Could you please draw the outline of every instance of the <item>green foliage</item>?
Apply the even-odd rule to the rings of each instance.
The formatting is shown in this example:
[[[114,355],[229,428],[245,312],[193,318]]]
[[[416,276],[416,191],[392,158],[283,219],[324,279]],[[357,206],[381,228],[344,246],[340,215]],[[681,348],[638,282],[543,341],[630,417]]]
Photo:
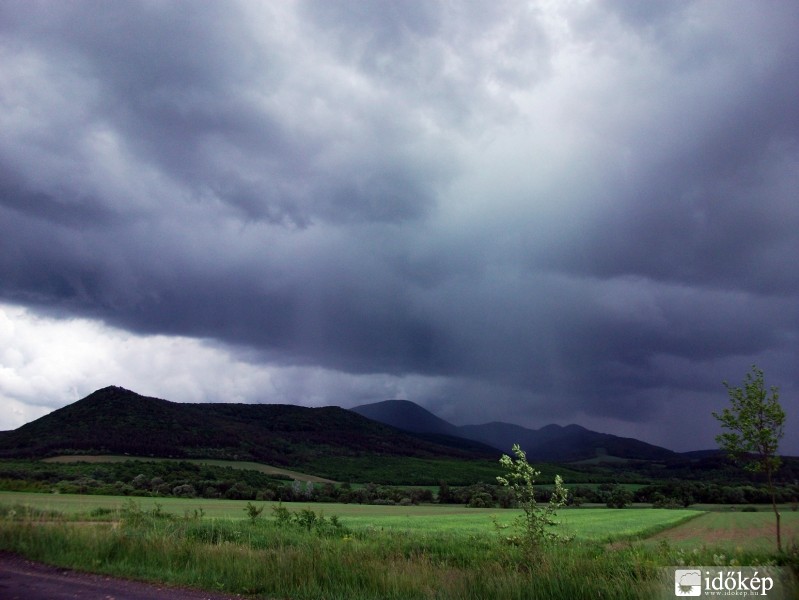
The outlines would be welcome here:
[[[105,574],[159,580],[176,585],[254,597],[305,599],[404,600],[413,598],[517,600],[521,598],[609,598],[627,600],[656,597],[656,591],[666,589],[656,577],[657,566],[675,565],[675,550],[621,544],[609,549],[603,533],[580,544],[550,545],[536,563],[534,574],[520,566],[526,557],[522,548],[502,543],[487,528],[481,535],[470,531],[437,529],[442,518],[432,516],[426,527],[415,530],[384,528],[379,518],[352,531],[309,529],[290,520],[283,526],[268,518],[250,524],[240,510],[244,502],[236,504],[236,518],[179,519],[155,518],[145,508],[140,524],[120,527],[88,527],[59,522],[36,528],[18,518],[0,520],[0,548],[65,567],[100,572]],[[604,524],[607,535],[638,519],[644,520],[660,515],[672,520],[677,517],[674,511],[616,511],[592,509],[565,511],[563,515],[580,519],[579,530],[589,529],[582,519]],[[433,511],[445,516],[454,508],[434,506],[411,509],[423,514]],[[192,506],[197,501],[168,498],[164,507]],[[486,513],[459,508],[461,518]],[[348,507],[358,511],[375,512],[375,507]],[[711,561],[712,551],[699,556]],[[152,499],[141,499],[142,506]]]
[[[511,449],[517,458],[513,459],[507,455],[501,456],[500,463],[505,471],[505,475],[496,477],[499,484],[509,489],[516,503],[523,513],[515,522],[520,534],[509,539],[522,545],[528,555],[538,556],[547,542],[562,541],[568,538],[551,531],[551,527],[558,523],[554,520],[557,509],[565,505],[567,497],[567,489],[563,487],[561,477],[556,474],[554,488],[549,503],[540,506],[536,501],[534,483],[539,474],[527,461],[526,454],[517,443]]]
[[[20,520],[24,521],[39,520],[49,520],[63,517],[63,514],[58,511],[42,509],[28,504],[23,504],[18,503],[10,505],[0,504],[0,518],[10,520]]]
[[[290,523],[292,515],[290,511],[280,503],[280,504],[271,507],[272,509],[273,515],[276,521],[280,525],[286,525]]]
[[[715,412],[712,415],[720,421],[722,428],[730,430],[715,437],[720,446],[736,459],[744,461],[745,468],[755,472],[766,472],[767,479],[776,521],[776,541],[778,550],[782,550],[780,524],[780,514],[776,505],[776,493],[773,482],[773,475],[780,465],[780,458],[777,454],[779,442],[784,433],[785,414],[779,402],[779,389],[771,386],[770,395],[765,385],[763,371],[753,365],[751,372],[746,375],[743,387],[733,387],[724,381],[732,407],[725,408],[720,414]]]
[[[318,514],[308,507],[295,512],[291,512],[281,504],[272,506],[275,525],[282,528],[299,528],[309,532],[314,531],[320,536],[341,535],[347,535],[351,533],[341,522],[337,516],[332,516],[326,519],[321,511]]]
[[[633,494],[628,490],[620,486],[614,486],[606,503],[609,508],[623,509],[631,504],[633,499]]]
[[[434,486],[445,480],[451,485],[469,485],[481,481],[492,480],[496,471],[495,460],[483,460],[477,459],[466,461],[445,457],[381,456],[378,461],[372,456],[365,454],[360,456],[342,457],[320,457],[307,466],[315,474],[339,481],[370,482],[386,485],[419,485]]]
[[[295,522],[300,526],[304,528],[309,531],[312,529],[317,522],[318,518],[315,512],[312,509],[306,508],[301,510],[295,514]]]
[[[143,509],[140,503],[130,498],[120,511],[121,520],[124,525],[130,527],[138,527],[146,523],[150,523],[156,520],[174,520],[176,516],[163,510],[162,504],[156,502],[150,510]]]
[[[753,365],[751,372],[746,375],[743,387],[733,387],[724,382],[732,405],[719,413],[714,412],[713,416],[720,421],[722,428],[730,430],[717,436],[716,440],[720,447],[735,458],[744,462],[746,468],[753,471],[773,472],[780,466],[780,459],[777,453],[779,442],[784,433],[785,414],[779,402],[779,388],[771,386],[770,395],[765,385],[763,371]]]
[[[374,465],[386,458],[414,458],[422,461],[443,459],[462,463],[463,470],[468,472],[472,461],[493,461],[495,454],[485,448],[456,447],[420,438],[365,418],[351,411],[336,407],[311,408],[287,405],[215,403],[198,405],[175,403],[143,396],[118,387],[107,387],[39,419],[0,436],[0,458],[38,458],[65,454],[80,455],[109,454],[139,456],[247,460],[288,467],[314,466],[317,460],[341,459],[364,458]],[[371,478],[330,477],[338,480],[377,481]],[[420,480],[405,481],[389,480],[384,483],[423,484]],[[128,483],[140,473],[134,473],[123,481]],[[435,484],[442,475],[436,474],[430,483]],[[144,486],[148,481],[138,479],[136,484]]]
[[[248,517],[253,524],[258,519],[263,511],[263,506],[259,508],[255,506],[252,502],[248,502],[244,510]]]

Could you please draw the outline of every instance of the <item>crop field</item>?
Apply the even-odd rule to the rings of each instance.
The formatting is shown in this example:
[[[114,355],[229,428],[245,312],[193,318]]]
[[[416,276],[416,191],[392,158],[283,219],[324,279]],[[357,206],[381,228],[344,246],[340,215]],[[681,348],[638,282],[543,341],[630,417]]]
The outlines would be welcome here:
[[[732,554],[744,551],[769,551],[775,547],[775,516],[770,510],[760,512],[706,512],[697,518],[673,528],[658,533],[650,538],[649,542],[656,543],[664,541],[677,548],[690,549],[706,546],[723,549]],[[781,525],[783,544],[786,548],[792,544],[799,544],[799,512],[781,511]]]

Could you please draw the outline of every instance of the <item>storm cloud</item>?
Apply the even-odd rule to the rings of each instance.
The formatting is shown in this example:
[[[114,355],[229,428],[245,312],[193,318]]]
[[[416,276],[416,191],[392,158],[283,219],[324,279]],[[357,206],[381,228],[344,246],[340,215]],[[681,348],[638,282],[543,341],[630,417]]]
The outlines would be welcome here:
[[[443,3],[383,0],[371,2],[189,3],[3,2],[0,12],[0,298],[5,307],[5,351],[0,357],[0,398],[11,406],[56,407],[103,386],[134,381],[136,391],[177,400],[355,404],[402,395],[454,422],[511,421],[532,427],[573,422],[683,450],[712,446],[716,428],[710,413],[727,402],[722,380],[738,383],[754,362],[781,391],[791,433],[799,416],[799,109],[799,5],[774,2]],[[103,360],[82,381],[43,348],[47,330],[80,347],[90,339]],[[48,385],[19,387],[38,375]],[[784,450],[799,454],[796,440],[785,440]],[[157,369],[146,360],[148,353],[162,357]],[[208,377],[223,370],[238,377]]]

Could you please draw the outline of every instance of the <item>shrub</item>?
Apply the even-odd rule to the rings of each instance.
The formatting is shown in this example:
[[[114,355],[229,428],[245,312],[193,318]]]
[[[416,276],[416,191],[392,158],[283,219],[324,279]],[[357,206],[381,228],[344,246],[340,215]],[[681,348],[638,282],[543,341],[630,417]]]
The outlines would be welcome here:
[[[622,509],[632,503],[632,493],[620,486],[615,486],[611,491],[606,504],[609,508],[615,508]]]
[[[193,485],[187,484],[183,484],[174,487],[172,491],[174,496],[185,497],[195,497],[197,493]]]
[[[279,504],[271,507],[272,512],[275,519],[278,525],[288,525],[291,521],[291,512],[280,503]]]
[[[263,507],[257,508],[252,502],[248,502],[244,510],[250,519],[253,524],[256,520],[260,516],[263,511]]]
[[[501,456],[500,463],[506,471],[506,475],[497,477],[498,483],[512,491],[516,503],[523,511],[515,523],[521,534],[509,540],[520,543],[524,548],[528,557],[539,557],[545,543],[555,541],[562,541],[567,538],[549,530],[557,523],[553,520],[557,509],[565,505],[568,491],[563,487],[561,477],[556,474],[554,490],[548,504],[540,507],[536,502],[534,485],[536,477],[540,475],[527,461],[525,452],[515,443],[512,449],[516,456],[515,460],[506,455]]]

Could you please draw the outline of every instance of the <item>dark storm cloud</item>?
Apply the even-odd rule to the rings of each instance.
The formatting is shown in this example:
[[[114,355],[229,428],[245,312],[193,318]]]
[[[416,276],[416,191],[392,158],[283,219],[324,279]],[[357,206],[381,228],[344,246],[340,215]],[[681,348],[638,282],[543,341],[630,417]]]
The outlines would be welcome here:
[[[503,419],[539,426],[552,419],[642,428],[659,443],[684,446],[711,425],[699,418],[674,440],[646,423],[666,422],[698,403],[706,415],[724,400],[721,379],[738,380],[754,361],[789,395],[798,389],[799,277],[799,114],[794,106],[799,93],[799,9],[791,4],[622,2],[526,7],[520,3],[308,2],[295,3],[145,4],[5,2],[0,12],[0,298],[63,316],[88,316],[131,331],[200,337],[269,365],[323,369],[367,377],[425,377],[435,381],[417,398],[455,421]]]
[[[431,201],[430,184],[438,178],[435,168],[411,164],[414,159],[397,152],[411,134],[390,116],[391,107],[375,105],[345,89],[340,97],[326,96],[326,78],[302,71],[313,66],[291,56],[304,47],[288,47],[276,38],[281,24],[270,22],[276,15],[265,15],[265,32],[248,26],[247,16],[234,5],[203,6],[203,10],[188,10],[185,4],[128,6],[100,4],[48,4],[15,7],[22,13],[9,37],[37,58],[45,58],[54,71],[67,73],[65,79],[79,78],[90,91],[85,93],[90,104],[84,123],[64,122],[49,116],[62,131],[52,131],[53,138],[79,133],[78,127],[108,126],[121,138],[131,158],[158,169],[181,183],[194,198],[210,195],[241,211],[246,218],[305,226],[317,218],[328,220],[400,220],[420,215]]]
[[[735,11],[709,3],[701,5],[706,15],[719,19],[712,28],[709,23],[692,34],[683,21],[670,18],[656,31],[669,42],[650,46],[664,66],[679,51],[679,43],[701,50],[692,55],[689,66],[680,61],[666,68],[673,89],[663,88],[663,97],[652,107],[655,118],[622,136],[623,141],[636,149],[623,179],[601,193],[610,205],[590,225],[577,244],[554,259],[559,266],[601,276],[634,275],[689,284],[759,290],[770,293],[796,293],[799,274],[784,258],[799,253],[799,213],[790,191],[799,185],[799,114],[794,101],[799,95],[799,44],[793,30],[799,20],[796,8],[763,11],[750,5],[737,5]],[[636,24],[641,16],[640,3],[611,3]],[[678,3],[644,3],[669,8],[672,17]],[[622,98],[623,104],[648,100],[645,96]],[[708,79],[700,85],[695,78],[703,73]],[[681,15],[695,18],[682,4]],[[623,123],[611,125],[623,133]]]

